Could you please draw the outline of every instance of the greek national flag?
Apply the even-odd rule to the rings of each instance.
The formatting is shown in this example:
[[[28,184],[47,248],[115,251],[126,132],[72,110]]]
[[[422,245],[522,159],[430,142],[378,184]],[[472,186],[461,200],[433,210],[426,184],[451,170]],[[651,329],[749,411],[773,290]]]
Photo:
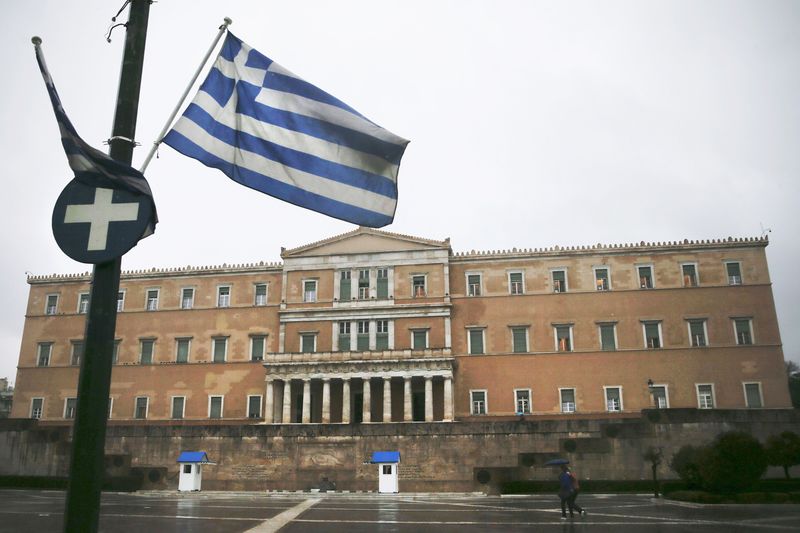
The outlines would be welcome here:
[[[145,196],[151,205],[153,216],[141,238],[149,236],[154,232],[157,218],[153,196],[149,184],[141,172],[124,163],[115,160],[106,154],[88,145],[78,134],[66,114],[46,65],[40,45],[41,41],[38,37],[34,39],[36,57],[56,116],[61,135],[62,144],[76,180],[88,186],[97,188],[120,189]]]
[[[339,100],[291,73],[246,44],[229,32],[217,59],[193,101],[163,141],[183,154],[221,171],[235,181],[285,201],[337,218],[364,226],[379,227],[392,223],[397,202],[397,178],[400,161],[408,142],[373,123]]]

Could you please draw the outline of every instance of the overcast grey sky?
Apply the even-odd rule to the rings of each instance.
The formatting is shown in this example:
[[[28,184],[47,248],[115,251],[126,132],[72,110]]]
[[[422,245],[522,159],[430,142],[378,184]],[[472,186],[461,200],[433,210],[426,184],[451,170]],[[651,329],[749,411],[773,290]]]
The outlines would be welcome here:
[[[398,211],[389,231],[437,239],[450,237],[455,251],[650,241],[760,236],[762,226],[773,229],[767,250],[786,357],[800,362],[798,216],[800,184],[800,2],[763,0],[551,2],[527,1],[199,1],[159,0],[151,9],[137,137],[134,165],[139,166],[225,16],[233,18],[232,32],[263,54],[343,100],[388,130],[411,140],[400,168]],[[32,34],[41,36],[48,65],[68,114],[83,139],[99,148],[110,135],[125,29],[115,29],[110,45],[103,37],[122,0],[40,1],[15,0],[2,3],[5,26],[0,39],[7,69],[0,88],[0,140],[5,169],[0,288],[9,300],[0,309],[0,375],[14,380],[28,292],[25,274],[76,273],[90,269],[63,256],[52,236],[50,221],[55,200],[71,176],[30,41]],[[280,246],[294,247],[351,230],[354,226],[277,201],[241,186],[164,146],[146,173],[161,216],[157,231],[124,257],[123,269],[279,261]]]

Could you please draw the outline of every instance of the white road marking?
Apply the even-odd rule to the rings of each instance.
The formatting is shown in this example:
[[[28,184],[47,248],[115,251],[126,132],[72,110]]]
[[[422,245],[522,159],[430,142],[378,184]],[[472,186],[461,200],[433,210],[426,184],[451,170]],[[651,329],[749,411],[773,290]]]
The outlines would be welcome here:
[[[246,533],[272,533],[276,532],[281,528],[290,522],[295,520],[299,515],[318,503],[321,500],[317,498],[308,499],[289,509],[263,522],[257,526],[247,531]]]

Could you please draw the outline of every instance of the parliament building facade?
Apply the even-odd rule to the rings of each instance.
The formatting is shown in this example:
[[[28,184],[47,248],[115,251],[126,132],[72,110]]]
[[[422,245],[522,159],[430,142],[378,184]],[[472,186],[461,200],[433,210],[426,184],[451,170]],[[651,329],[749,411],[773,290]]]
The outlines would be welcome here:
[[[341,235],[280,253],[283,263],[145,270],[122,273],[108,415],[111,424],[374,424],[477,421],[575,417],[618,417],[648,409],[790,409],[778,323],[765,253],[768,240],[759,238],[453,253],[450,243],[360,228]],[[76,392],[91,277],[84,275],[29,276],[30,292],[20,352],[12,417],[67,422],[75,416]]]

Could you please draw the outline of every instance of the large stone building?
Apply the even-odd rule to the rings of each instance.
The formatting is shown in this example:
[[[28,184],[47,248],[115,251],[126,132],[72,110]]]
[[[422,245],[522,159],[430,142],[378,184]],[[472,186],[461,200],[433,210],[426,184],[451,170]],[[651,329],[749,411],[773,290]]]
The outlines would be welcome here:
[[[284,263],[144,270],[122,273],[109,410],[111,424],[201,422],[208,424],[345,424],[495,420],[544,417],[616,417],[650,408],[759,409],[790,408],[780,337],[765,253],[766,239],[739,239],[454,253],[449,243],[360,228],[348,233],[280,253]],[[11,417],[58,421],[73,418],[90,279],[88,275],[32,276]]]

